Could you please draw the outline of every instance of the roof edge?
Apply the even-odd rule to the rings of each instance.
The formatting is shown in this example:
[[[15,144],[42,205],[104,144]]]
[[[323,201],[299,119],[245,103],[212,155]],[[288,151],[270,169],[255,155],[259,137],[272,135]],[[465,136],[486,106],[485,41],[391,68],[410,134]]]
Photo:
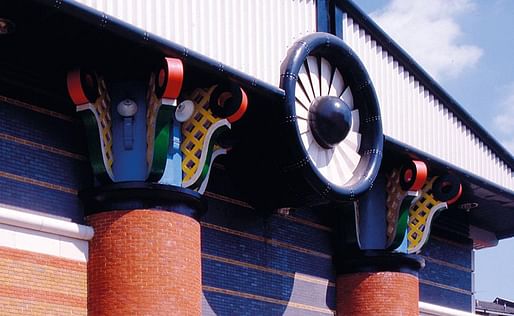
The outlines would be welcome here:
[[[453,172],[463,179],[467,179],[469,182],[491,191],[497,194],[511,198],[514,198],[514,191],[500,185],[487,179],[483,178],[464,169],[454,165],[442,159],[427,153],[421,150],[406,144],[386,135],[385,137],[385,142],[386,146],[395,149],[401,149],[407,153],[416,156],[425,161],[434,164],[437,168],[449,170]]]
[[[457,116],[474,133],[502,159],[506,162],[509,167],[514,170],[514,156],[501,144],[477,121],[451,96],[402,48],[390,37],[365,13],[351,0],[336,0],[336,5],[340,5],[343,9],[349,13],[353,19],[357,21],[364,29],[372,35],[374,40],[387,49],[390,54],[394,57],[412,74],[433,93],[435,97],[441,100],[445,106]]]
[[[283,90],[278,87],[256,78],[243,72],[174,42],[149,32],[105,13],[73,0],[31,0],[56,10],[65,13],[100,29],[108,31],[120,37],[139,45],[158,50],[162,53],[182,60],[187,64],[204,69],[219,77],[223,77],[240,84],[249,91],[253,91],[259,94],[268,93],[275,98],[284,98],[285,94]]]

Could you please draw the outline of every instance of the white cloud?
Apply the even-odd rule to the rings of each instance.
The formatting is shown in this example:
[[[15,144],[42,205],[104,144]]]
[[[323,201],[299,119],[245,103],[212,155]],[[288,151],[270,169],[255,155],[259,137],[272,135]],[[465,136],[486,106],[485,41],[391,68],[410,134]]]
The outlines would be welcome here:
[[[503,95],[498,108],[499,111],[493,120],[493,126],[494,130],[499,137],[500,142],[512,153],[514,153],[514,82],[513,82],[503,88]]]
[[[455,18],[476,8],[471,0],[393,0],[384,9],[371,13],[372,18],[416,60],[429,73],[437,79],[455,78],[466,69],[474,66],[480,58],[483,52],[481,48],[473,45],[458,43],[459,38],[462,34],[461,29]]]

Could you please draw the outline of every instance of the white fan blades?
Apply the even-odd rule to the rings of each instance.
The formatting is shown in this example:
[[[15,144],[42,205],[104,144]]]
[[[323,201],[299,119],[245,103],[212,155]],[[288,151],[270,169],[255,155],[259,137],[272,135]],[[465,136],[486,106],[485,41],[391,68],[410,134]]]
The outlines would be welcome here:
[[[361,158],[359,152],[361,140],[359,110],[354,108],[353,97],[350,87],[345,85],[345,81],[339,69],[333,67],[327,59],[314,56],[309,56],[300,68],[295,89],[295,110],[297,125],[303,146],[313,164],[328,181],[338,186],[342,186],[352,178]],[[322,147],[314,138],[309,119],[309,112],[315,99],[322,96],[334,96],[343,100],[351,110],[351,128],[346,137],[332,148]]]

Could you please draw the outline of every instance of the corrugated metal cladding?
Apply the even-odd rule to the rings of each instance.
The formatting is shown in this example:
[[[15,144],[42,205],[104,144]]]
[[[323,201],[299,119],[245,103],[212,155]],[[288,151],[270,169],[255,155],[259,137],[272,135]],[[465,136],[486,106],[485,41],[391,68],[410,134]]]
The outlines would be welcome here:
[[[316,4],[315,0],[206,0],[79,0],[77,1],[118,18],[157,35],[173,41],[249,74],[273,85],[278,85],[280,77],[280,64],[285,57],[288,48],[297,39],[316,30]]]
[[[258,1],[224,0],[77,0],[82,3],[208,56],[274,85],[278,85],[280,76],[280,66],[289,46],[302,36],[316,31],[316,0],[262,0]],[[504,163],[437,99],[390,55],[348,16],[343,14],[343,37],[346,43],[355,50],[366,66],[374,82],[382,109],[384,128],[386,135],[438,157],[507,188],[514,189],[514,174]]]
[[[343,14],[343,39],[358,55],[366,67],[374,84],[380,103],[382,112],[384,133],[391,137],[442,159],[450,163],[507,188],[514,189],[514,175],[512,170],[498,157],[472,132],[453,113],[398,62],[347,14]]]

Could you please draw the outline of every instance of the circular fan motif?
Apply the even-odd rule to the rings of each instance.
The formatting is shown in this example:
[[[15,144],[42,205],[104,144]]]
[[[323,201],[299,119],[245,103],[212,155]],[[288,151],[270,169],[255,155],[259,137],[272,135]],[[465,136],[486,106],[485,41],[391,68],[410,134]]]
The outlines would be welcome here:
[[[338,186],[342,186],[352,178],[361,158],[359,152],[361,140],[359,129],[360,122],[359,111],[354,105],[352,92],[350,86],[346,84],[340,70],[323,57],[317,56],[308,56],[299,70],[295,90],[295,110],[298,128],[303,146],[313,164],[327,180]],[[332,110],[330,116],[334,118],[331,122],[323,122],[325,130],[330,130],[334,140],[331,144],[327,144],[322,140],[323,136],[317,136],[316,112],[320,110],[316,105],[320,101],[328,103]],[[349,117],[346,125],[343,116]],[[334,116],[341,116],[340,121]],[[328,134],[325,138],[329,138]]]

